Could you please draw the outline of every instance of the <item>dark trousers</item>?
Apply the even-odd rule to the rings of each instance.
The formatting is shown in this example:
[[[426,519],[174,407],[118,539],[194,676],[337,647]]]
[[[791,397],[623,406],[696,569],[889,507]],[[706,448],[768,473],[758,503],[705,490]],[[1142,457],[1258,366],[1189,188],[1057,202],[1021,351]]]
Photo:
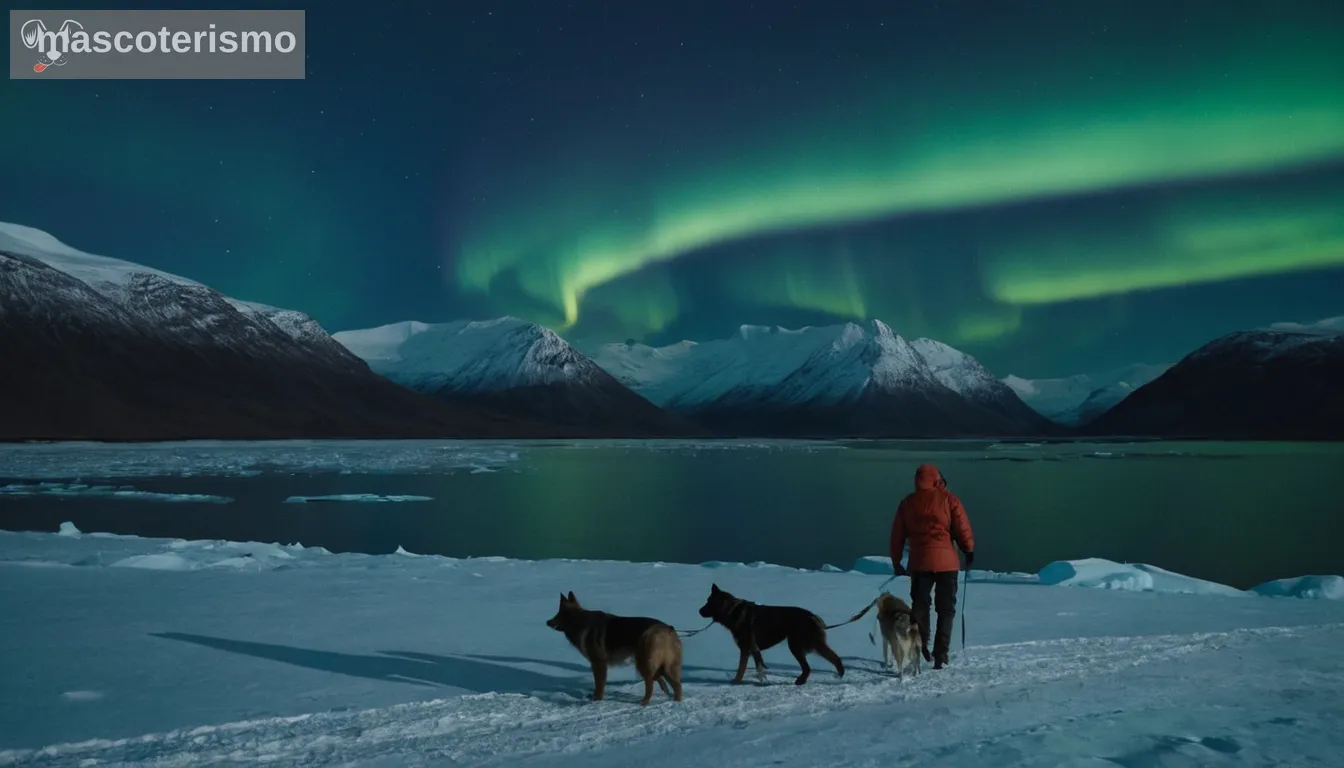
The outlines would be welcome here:
[[[930,607],[936,611],[937,623],[934,638],[933,659],[946,662],[950,648],[955,613],[959,571],[938,572],[914,572],[910,574],[911,586],[911,606],[923,640],[926,659],[930,634]]]

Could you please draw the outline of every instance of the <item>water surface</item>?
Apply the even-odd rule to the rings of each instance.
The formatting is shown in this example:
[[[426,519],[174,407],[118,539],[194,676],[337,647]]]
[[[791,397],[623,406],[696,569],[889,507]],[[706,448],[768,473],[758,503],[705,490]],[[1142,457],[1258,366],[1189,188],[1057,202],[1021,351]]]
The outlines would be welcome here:
[[[1213,443],[1013,444],[976,441],[771,442],[358,442],[0,445],[1,527],[12,530],[54,530],[66,520],[85,530],[163,537],[273,541],[379,554],[404,549],[425,554],[682,562],[761,561],[814,569],[828,563],[848,568],[858,556],[886,553],[891,517],[919,462],[938,463],[968,508],[977,539],[977,568],[1033,572],[1050,561],[1091,556],[1150,564],[1240,587],[1291,575],[1344,572],[1344,446],[1325,444]],[[429,497],[431,501],[286,503],[287,497],[368,494]],[[121,497],[68,486],[74,480],[89,486],[121,487]],[[199,498],[175,501],[154,494],[196,494]]]

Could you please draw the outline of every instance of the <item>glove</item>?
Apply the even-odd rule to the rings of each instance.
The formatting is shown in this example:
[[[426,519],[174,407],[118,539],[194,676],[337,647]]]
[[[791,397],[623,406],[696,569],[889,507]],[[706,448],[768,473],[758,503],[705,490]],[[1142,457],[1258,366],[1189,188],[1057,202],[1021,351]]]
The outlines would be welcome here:
[[[907,570],[897,561],[893,561],[893,573],[895,577],[899,577],[908,575]]]
[[[965,559],[968,570],[972,565],[974,561],[974,551],[966,551],[965,554]]]

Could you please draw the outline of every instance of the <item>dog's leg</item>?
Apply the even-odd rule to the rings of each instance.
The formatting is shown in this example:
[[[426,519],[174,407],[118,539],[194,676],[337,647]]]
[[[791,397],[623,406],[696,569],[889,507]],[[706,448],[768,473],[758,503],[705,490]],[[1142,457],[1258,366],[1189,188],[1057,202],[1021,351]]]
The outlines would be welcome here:
[[[683,694],[681,678],[681,663],[678,661],[673,664],[670,669],[665,671],[665,676],[670,678],[673,689],[673,700],[679,702],[683,700]]]
[[[661,670],[656,679],[662,691],[666,694],[670,696],[671,694],[667,680],[666,672]]]
[[[903,681],[906,664],[906,660],[903,652],[904,646],[892,645],[893,656],[897,666],[897,674],[898,680]]]
[[[767,678],[766,671],[768,669],[763,660],[760,650],[754,647],[751,652],[755,666],[756,676],[759,682],[765,682]]]
[[[816,652],[826,660],[833,664],[836,669],[838,677],[843,678],[845,670],[841,658],[823,641]]]
[[[650,702],[652,698],[654,689],[654,679],[653,675],[648,675],[643,677],[644,687],[644,696],[640,702],[641,706],[647,706]]]
[[[605,685],[607,677],[607,667],[604,659],[595,659],[592,663],[592,668],[595,686],[593,696],[593,700],[600,701],[604,699],[605,691]]]
[[[737,670],[736,675],[732,681],[733,684],[740,684],[743,680],[746,670],[747,663],[749,655],[748,651],[744,649],[740,649],[740,655],[739,666]]]
[[[889,648],[894,654],[894,648],[891,647],[890,643],[884,636],[881,644],[882,656],[882,664],[883,668],[887,668],[891,665],[888,660],[889,654]]]
[[[646,658],[637,658],[636,663],[636,669],[644,684],[645,693],[643,698],[640,702],[641,706],[647,706],[652,697],[654,688],[654,683],[661,673],[661,668],[653,666],[653,662]]]
[[[790,651],[799,663],[801,670],[801,674],[795,679],[795,684],[800,686],[806,683],[810,675],[811,670],[807,660],[805,652],[802,645],[794,638],[790,637],[788,641],[788,646]]]

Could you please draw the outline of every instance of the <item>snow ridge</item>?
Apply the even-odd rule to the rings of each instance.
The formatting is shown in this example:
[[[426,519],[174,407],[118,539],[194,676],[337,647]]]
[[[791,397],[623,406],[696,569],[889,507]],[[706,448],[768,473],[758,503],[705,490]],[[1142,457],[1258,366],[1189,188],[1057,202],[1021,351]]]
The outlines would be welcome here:
[[[781,406],[828,405],[852,401],[868,391],[888,392],[945,388],[970,398],[993,395],[1003,387],[972,357],[932,339],[906,340],[880,320],[873,320],[868,329],[856,324],[792,329],[745,325],[731,338],[699,343],[688,341],[657,348],[635,343],[605,344],[589,350],[595,362],[623,383],[658,405],[680,410],[693,410],[702,406],[753,400]]]
[[[1009,374],[1001,382],[1011,388],[1023,402],[1044,416],[1064,424],[1077,424],[1112,407],[1132,391],[1159,377],[1170,368],[1171,364],[1134,364],[1095,374],[1081,374],[1062,378],[1028,379]]]
[[[1004,383],[999,381],[973,357],[939,341],[921,337],[910,344],[928,364],[939,381],[945,386],[959,394],[967,396],[989,396],[1000,391]]]
[[[415,389],[466,393],[487,392],[558,383],[582,384],[594,381],[601,376],[601,369],[548,328],[508,316],[486,321],[460,321],[435,324],[407,321],[366,329],[337,332],[332,338],[384,376]]]
[[[99,320],[118,325],[134,323],[147,332],[204,347],[226,346],[254,353],[296,354],[296,344],[346,368],[358,362],[333,341],[321,326],[304,313],[235,299],[193,280],[123,260],[89,253],[70,247],[45,231],[0,221],[0,252],[38,261],[87,287],[131,315],[99,314]],[[26,292],[31,303],[60,303],[96,313],[100,311],[79,298],[80,288],[51,284],[33,285],[22,281],[0,286],[0,291]]]

